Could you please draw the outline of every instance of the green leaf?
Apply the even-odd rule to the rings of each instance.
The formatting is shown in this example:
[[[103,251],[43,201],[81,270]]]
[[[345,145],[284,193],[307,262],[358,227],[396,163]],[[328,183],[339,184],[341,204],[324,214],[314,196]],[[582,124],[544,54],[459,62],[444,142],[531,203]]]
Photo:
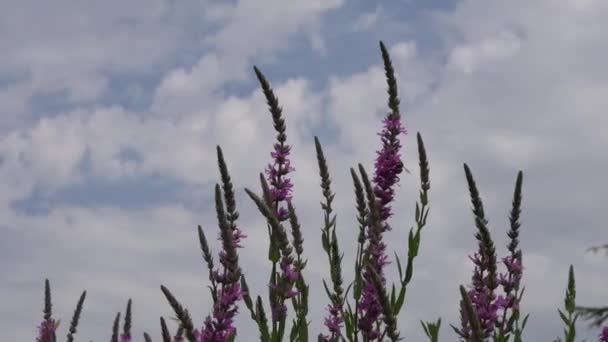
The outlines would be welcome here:
[[[285,325],[286,320],[284,317],[279,323],[278,339],[277,341],[280,342],[284,339],[283,338],[285,332],[285,328],[286,324]]]
[[[430,338],[431,336],[428,329],[427,330],[427,325],[421,320],[420,322],[426,335]]]
[[[298,322],[294,319],[292,322],[292,326],[290,334],[290,341],[292,342],[296,341],[296,340],[298,336]]]
[[[529,316],[529,314],[527,314],[523,321],[521,330],[523,331],[527,323]]]
[[[305,320],[305,317],[301,317],[304,319],[300,321],[298,332],[299,330],[299,334],[298,334],[300,339],[297,341],[308,341],[308,324]]]
[[[357,301],[360,299],[362,292],[362,276],[360,271],[358,269],[355,275],[354,287],[353,294],[355,300]]]
[[[353,341],[354,340],[353,333],[352,324],[349,318],[348,320],[348,324],[346,319],[344,320],[346,333],[347,338],[349,341]]]
[[[397,253],[395,251],[395,258],[397,263],[399,275],[400,282],[403,282],[403,273],[402,266],[400,260],[400,259]]]
[[[395,284],[392,284],[392,286],[390,298],[390,303],[393,308],[393,313],[394,311],[395,304],[396,298],[396,291]]]
[[[344,318],[343,316],[347,336],[351,342],[354,339],[353,334],[353,325],[352,310],[349,303],[347,303],[347,307],[348,311],[347,313],[344,313]]]
[[[330,227],[335,227],[336,223],[336,221],[337,215],[334,215],[330,222]]]
[[[423,217],[422,224],[423,226],[426,225],[428,214],[430,210],[430,208],[427,208],[426,212]]]
[[[561,310],[558,309],[558,312],[562,320],[566,325],[570,324],[570,321]]]
[[[329,253],[329,249],[330,245],[328,234],[325,232],[323,232],[321,238],[322,236],[322,246],[326,253]]]
[[[327,295],[330,300],[332,300],[332,295],[326,282],[325,279],[322,279],[323,285]]]
[[[273,263],[277,263],[280,259],[280,250],[277,243],[275,233],[271,231],[271,229],[269,226],[270,245],[269,243],[268,259]]]
[[[397,301],[394,307],[395,316],[396,315],[401,311],[401,310],[405,302],[406,288],[406,287],[404,284],[401,288]]]

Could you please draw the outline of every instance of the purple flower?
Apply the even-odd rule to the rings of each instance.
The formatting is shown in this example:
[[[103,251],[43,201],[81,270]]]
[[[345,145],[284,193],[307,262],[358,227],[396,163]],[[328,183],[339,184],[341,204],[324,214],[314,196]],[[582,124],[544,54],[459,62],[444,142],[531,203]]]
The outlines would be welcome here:
[[[276,214],[280,221],[285,221],[288,217],[288,210],[280,205],[284,202],[286,203],[292,200],[293,185],[290,179],[286,177],[290,172],[296,171],[294,170],[288,157],[290,152],[290,146],[283,143],[274,143],[274,152],[271,152],[271,157],[273,158],[273,162],[267,166],[266,172],[270,186],[270,192],[271,200],[276,207]]]
[[[341,307],[338,305],[328,305],[329,316],[325,320],[325,324],[329,329],[332,334],[338,335],[340,334],[340,330],[342,326],[343,320],[341,317]]]
[[[223,243],[223,249],[219,252],[220,263],[222,266],[222,270],[216,269],[213,273],[214,280],[220,285],[216,290],[216,301],[214,305],[212,316],[207,317],[200,332],[196,331],[197,342],[224,342],[228,341],[229,337],[235,333],[236,329],[233,325],[233,320],[238,312],[237,302],[242,298],[243,294],[239,281],[240,277],[240,269],[238,265],[238,256],[236,252],[237,248],[242,248],[241,239],[246,237],[235,223],[221,222],[220,224],[221,228],[220,239]],[[216,198],[220,198],[219,184],[216,188]],[[223,209],[218,209],[218,217],[224,216]],[[223,207],[220,200],[219,207]],[[220,218],[220,222],[224,219]]]
[[[299,293],[294,287],[294,282],[298,279],[299,275],[294,266],[291,257],[283,257],[280,264],[281,272],[278,283],[271,285],[271,287],[281,300],[272,307],[272,316],[274,321],[278,321],[282,319],[286,316],[287,310],[284,300],[292,298],[298,295]]]
[[[280,109],[279,113],[276,117],[273,112],[273,118],[277,132],[277,141],[273,146],[274,151],[270,153],[273,160],[267,167],[265,171],[268,178],[269,185],[270,199],[274,213],[280,222],[287,220],[289,216],[289,212],[287,208],[291,203],[292,198],[293,186],[291,179],[287,177],[289,173],[295,171],[291,164],[289,157],[291,148],[286,142],[285,127],[284,122],[280,117]],[[270,285],[272,289],[278,297],[278,301],[271,304],[272,314],[273,321],[278,321],[284,318],[287,312],[287,308],[284,303],[285,300],[296,296],[300,293],[294,288],[295,281],[299,278],[299,274],[293,262],[293,258],[288,255],[290,251],[285,250],[281,259],[280,266],[281,273],[279,275],[276,283]],[[287,237],[284,237],[285,241],[278,244],[288,244]],[[281,246],[282,250],[286,248],[290,249],[289,245]]]
[[[382,144],[382,149],[378,151],[375,163],[375,174],[373,179],[376,202],[376,209],[379,215],[378,219],[381,225],[380,231],[375,231],[372,224],[368,225],[366,237],[368,242],[367,251],[371,257],[371,265],[367,265],[380,277],[381,283],[385,285],[384,266],[388,264],[386,253],[386,246],[382,241],[382,233],[392,228],[386,221],[392,214],[390,204],[394,198],[394,187],[399,181],[399,175],[404,169],[400,153],[401,144],[398,138],[399,134],[407,132],[401,123],[401,119],[398,113],[389,113],[383,121],[384,126],[380,133]],[[359,308],[361,317],[358,324],[364,336],[369,340],[373,340],[379,337],[380,331],[373,326],[379,320],[383,310],[375,287],[370,269],[365,268],[363,276],[365,283]]]
[[[608,342],[608,326],[605,326],[602,331],[602,332],[599,336],[600,338],[598,342]]]
[[[522,263],[521,257],[517,255],[514,256],[510,256],[503,258],[503,262],[507,269],[507,273],[499,275],[499,284],[503,286],[505,293],[510,293],[514,288],[518,287],[521,280],[523,268]]]
[[[206,319],[200,333],[196,332],[197,338],[197,342],[224,342],[228,341],[228,338],[236,332],[236,328],[233,325],[233,318],[238,312],[238,308],[235,303],[242,298],[242,292],[239,283],[234,283],[219,290],[219,298],[214,306],[213,317],[209,316]]]
[[[338,337],[341,336],[341,330],[343,323],[343,319],[341,316],[341,306],[338,304],[331,304],[327,306],[328,314],[325,319],[325,325],[328,329],[331,335],[326,335],[320,336],[322,341],[326,342],[330,342],[338,341]]]
[[[503,288],[505,296],[498,296],[497,300],[503,310],[503,321],[499,320],[497,323],[497,327],[504,327],[506,318],[506,312],[510,309],[514,312],[519,310],[519,301],[517,295],[517,291],[513,292],[514,290],[519,289],[519,285],[522,277],[523,269],[521,255],[521,251],[517,251],[512,255],[502,259],[507,269],[507,272],[499,274],[498,282]],[[512,328],[511,326],[507,326],[505,332],[510,332]]]
[[[483,330],[484,338],[490,337],[495,327],[503,326],[504,322],[501,321],[498,316],[498,311],[502,310],[505,315],[508,309],[519,310],[519,305],[516,294],[512,293],[513,289],[518,287],[521,279],[523,267],[521,262],[520,251],[513,256],[503,257],[503,262],[507,269],[507,273],[499,275],[498,283],[501,284],[506,295],[495,296],[494,291],[488,287],[488,277],[483,275],[488,266],[486,258],[482,257],[479,253],[475,253],[473,257],[469,256],[476,266],[474,272],[472,279],[473,287],[468,293]],[[471,327],[464,310],[461,310],[462,327],[461,332],[465,338],[470,337]],[[509,326],[505,332],[510,332]]]
[[[489,278],[489,274],[484,274],[488,270],[489,262],[488,258],[476,252],[473,257],[469,256],[475,265],[472,280],[472,288],[468,293],[470,299],[482,327],[484,338],[488,338],[499,324],[498,315],[498,309],[504,309],[512,305],[512,301],[510,297],[506,298],[502,296],[495,297],[494,290],[488,286]],[[464,338],[470,337],[471,327],[464,310],[464,303],[461,301],[461,315],[462,327],[461,332]]]
[[[120,337],[120,342],[131,342],[131,336],[128,334],[121,334]]]
[[[286,317],[287,311],[287,306],[282,303],[278,303],[274,305],[273,305],[271,309],[272,311],[272,320],[275,321],[279,321],[284,317]]]
[[[36,342],[55,342],[56,340],[55,333],[56,325],[54,320],[53,319],[43,320],[42,322],[39,327],[39,331],[37,339],[36,337]]]
[[[407,134],[406,129],[402,126],[400,116],[388,114],[383,120],[384,126],[382,131],[378,134],[381,138],[383,144],[383,148],[377,152],[377,157],[375,163],[374,192],[379,210],[380,220],[384,223],[383,230],[392,230],[386,221],[392,214],[390,204],[394,198],[394,186],[398,183],[399,179],[398,175],[404,170],[404,168],[399,151],[401,146],[398,136],[402,133]]]

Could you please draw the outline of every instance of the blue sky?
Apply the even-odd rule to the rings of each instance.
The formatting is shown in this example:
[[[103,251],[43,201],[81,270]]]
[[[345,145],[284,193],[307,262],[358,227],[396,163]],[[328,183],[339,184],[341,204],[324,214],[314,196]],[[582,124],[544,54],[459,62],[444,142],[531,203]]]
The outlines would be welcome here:
[[[608,304],[606,257],[586,252],[586,248],[607,242],[605,209],[607,156],[608,69],[604,67],[608,46],[608,4],[601,0],[425,1],[269,0],[215,1],[110,0],[93,4],[61,0],[41,5],[39,1],[0,2],[0,224],[0,326],[7,341],[33,340],[41,316],[44,277],[51,280],[55,316],[62,319],[62,337],[81,290],[88,291],[77,339],[109,340],[113,316],[133,298],[134,332],[138,340],[143,330],[160,337],[159,317],[173,315],[158,286],[164,283],[188,307],[198,325],[210,311],[206,274],[197,242],[196,227],[200,223],[211,237],[216,234],[212,187],[219,180],[214,147],[221,144],[235,184],[241,227],[248,236],[239,254],[254,293],[265,293],[267,237],[265,223],[242,189],[257,188],[257,175],[268,164],[274,138],[271,119],[251,66],[257,65],[268,77],[284,109],[289,143],[293,144],[295,203],[301,220],[309,264],[306,275],[311,287],[311,332],[319,332],[326,302],[320,279],[329,277],[320,246],[320,189],[312,136],[319,135],[328,158],[337,201],[338,231],[346,262],[354,255],[355,208],[349,168],[360,162],[370,168],[380,143],[376,135],[387,108],[378,39],[388,45],[397,73],[404,120],[409,134],[403,137],[405,163],[414,173],[401,177],[388,247],[404,256],[418,188],[415,132],[422,132],[431,165],[431,210],[399,328],[406,340],[423,341],[419,320],[444,319],[440,340],[455,340],[447,323],[458,324],[458,285],[469,283],[473,266],[467,257],[477,249],[462,162],[471,166],[483,197],[499,258],[506,254],[508,215],[516,172],[524,170],[521,246],[524,254],[524,313],[530,313],[525,341],[545,341],[563,333],[556,307],[562,307],[569,263],[575,266],[579,305]],[[238,320],[240,336],[256,333],[254,323],[243,313]],[[579,323],[580,339],[594,340],[597,332]],[[352,279],[351,266],[345,265],[345,279]]]

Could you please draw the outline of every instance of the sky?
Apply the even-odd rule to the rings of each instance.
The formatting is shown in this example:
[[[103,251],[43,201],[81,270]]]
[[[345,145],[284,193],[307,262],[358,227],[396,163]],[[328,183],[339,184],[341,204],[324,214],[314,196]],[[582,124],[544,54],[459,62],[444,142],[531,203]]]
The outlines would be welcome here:
[[[319,334],[327,302],[321,280],[330,276],[320,242],[321,192],[313,140],[316,134],[323,144],[335,190],[339,241],[344,252],[344,278],[352,281],[357,226],[354,194],[349,168],[361,163],[370,171],[380,142],[381,119],[389,111],[378,41],[385,41],[395,65],[403,120],[409,134],[402,136],[404,162],[413,173],[402,175],[394,205],[393,230],[385,235],[389,253],[407,254],[407,232],[412,225],[419,184],[415,135],[423,134],[431,169],[430,212],[398,328],[407,341],[426,341],[420,322],[442,318],[440,341],[457,340],[449,324],[458,325],[459,284],[469,284],[473,267],[467,256],[476,252],[475,228],[462,164],[470,165],[482,196],[499,259],[506,256],[508,220],[516,174],[524,171],[521,240],[524,264],[522,313],[531,315],[524,334],[524,341],[548,341],[564,334],[557,308],[562,308],[569,264],[575,265],[578,305],[608,305],[607,256],[588,252],[586,248],[608,242],[606,208],[608,156],[608,70],[604,64],[608,49],[608,2],[601,0],[409,0],[376,2],[359,0],[118,1],[88,2],[61,0],[50,2],[0,0],[0,181],[0,328],[6,341],[32,341],[42,317],[44,278],[51,279],[54,317],[63,319],[58,334],[63,337],[81,291],[88,290],[76,340],[109,341],[113,317],[133,299],[133,334],[138,342],[145,330],[159,341],[159,316],[174,316],[159,287],[163,283],[189,309],[198,327],[211,310],[207,274],[198,243],[196,226],[201,224],[218,253],[217,223],[213,206],[213,189],[219,178],[214,150],[221,145],[236,189],[239,224],[246,235],[239,257],[253,294],[265,294],[268,271],[266,224],[243,188],[259,191],[258,176],[269,162],[275,136],[270,115],[252,69],[255,64],[265,73],[283,106],[293,163],[294,203],[302,225],[308,264],[304,275],[311,286],[310,335]],[[243,304],[237,322],[240,341],[255,340],[256,328]],[[597,340],[598,330],[578,323],[579,339]],[[389,279],[397,279],[394,261],[387,270]]]

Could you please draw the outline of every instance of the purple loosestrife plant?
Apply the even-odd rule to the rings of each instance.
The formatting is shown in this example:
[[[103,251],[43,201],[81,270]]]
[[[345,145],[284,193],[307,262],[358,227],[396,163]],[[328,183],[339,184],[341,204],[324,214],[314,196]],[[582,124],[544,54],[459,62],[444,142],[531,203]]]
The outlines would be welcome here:
[[[119,330],[120,316],[120,312],[118,312],[115,317],[112,328],[112,335],[110,341],[113,342],[118,342],[119,336]]]
[[[322,246],[328,257],[330,268],[330,275],[333,286],[331,291],[325,280],[323,280],[323,284],[330,301],[327,307],[328,314],[325,318],[324,323],[329,332],[327,335],[319,334],[318,341],[337,342],[342,336],[341,330],[344,322],[343,316],[344,294],[341,266],[342,256],[340,252],[336,232],[336,216],[333,212],[332,203],[335,195],[331,190],[331,181],[326,160],[319,139],[315,136],[315,145],[321,180],[322,193],[325,201],[320,204],[324,212],[324,225],[321,230],[322,232],[321,238]]]
[[[163,342],[184,342],[184,329],[182,325],[180,324],[174,337],[171,337],[171,333],[170,333],[165,321],[163,317],[160,317],[161,330],[162,338]],[[179,322],[179,319],[175,319],[175,320]]]
[[[502,259],[508,271],[497,277],[496,256],[495,248],[487,225],[488,221],[485,217],[483,204],[471,172],[468,165],[464,164],[465,175],[468,183],[476,226],[478,230],[476,237],[479,242],[479,250],[473,257],[469,257],[475,265],[472,280],[472,287],[467,294],[479,322],[481,331],[475,333],[471,323],[471,319],[466,307],[465,299],[463,298],[460,303],[461,329],[452,326],[455,332],[462,338],[466,340],[481,337],[484,341],[491,337],[496,341],[507,342],[512,333],[516,342],[521,342],[521,335],[529,316],[525,316],[521,329],[519,325],[519,304],[524,291],[518,294],[522,273],[522,251],[517,249],[520,223],[519,218],[521,211],[521,195],[523,175],[521,171],[518,172],[513,199],[513,206],[510,217],[511,228],[507,234],[511,240],[508,246],[511,255]],[[498,285],[502,286],[505,295],[496,296],[495,291]],[[507,311],[511,309],[511,314],[507,321]],[[502,309],[502,320],[498,315]]]
[[[523,272],[522,257],[522,253],[521,249],[517,249],[519,241],[518,239],[520,226],[519,219],[521,211],[523,172],[519,171],[517,177],[512,203],[512,208],[509,219],[510,221],[510,229],[507,234],[510,239],[510,241],[507,247],[511,254],[502,260],[508,271],[499,275],[499,282],[502,287],[505,294],[504,296],[500,295],[498,299],[503,309],[502,319],[498,322],[499,334],[500,338],[508,339],[509,333],[513,334],[515,342],[522,342],[521,337],[529,316],[529,313],[523,320],[521,328],[519,324],[520,311],[519,307],[525,288],[520,289],[520,284]],[[507,311],[511,310],[511,315],[507,319]]]
[[[252,300],[248,300],[248,307],[260,330],[262,340],[270,339],[280,341],[284,337],[287,314],[287,307],[285,303],[290,298],[297,318],[292,322],[290,340],[308,340],[308,323],[306,318],[308,311],[308,286],[305,282],[302,274],[307,262],[303,257],[303,238],[297,216],[292,201],[293,184],[287,174],[294,171],[289,158],[291,148],[286,142],[287,138],[285,122],[282,116],[282,109],[269,83],[259,69],[254,66],[254,70],[268,104],[272,116],[274,129],[277,133],[276,140],[271,153],[272,161],[265,170],[267,179],[260,173],[260,180],[263,192],[263,202],[249,190],[246,191],[254,201],[267,220],[270,243],[269,248],[269,259],[272,263],[272,267],[269,284],[269,298],[271,310],[272,330],[268,332],[262,300],[258,297],[256,308],[258,312],[253,309]],[[290,224],[293,241],[290,243],[282,223],[288,220]],[[296,258],[291,254],[295,250]]]
[[[380,46],[384,62],[388,85],[389,106],[391,110],[383,120],[383,130],[378,134],[381,138],[382,148],[376,152],[375,171],[373,179],[374,186],[373,190],[375,199],[370,204],[370,221],[364,236],[367,243],[364,254],[366,263],[362,268],[364,285],[361,299],[358,308],[358,327],[366,340],[373,340],[380,337],[379,324],[382,312],[378,289],[373,278],[377,275],[381,288],[385,287],[384,266],[388,264],[388,258],[385,252],[386,246],[382,239],[383,233],[392,229],[387,221],[392,215],[390,203],[394,200],[394,188],[399,180],[399,175],[404,169],[400,153],[401,144],[399,138],[399,134],[407,132],[401,123],[401,116],[399,110],[399,101],[397,91],[397,86],[391,61],[385,46],[381,41]]]
[[[46,278],[45,284],[44,311],[43,309],[44,316],[42,321],[38,328],[38,335],[36,338],[36,342],[57,342],[56,331],[60,323],[60,320],[56,321],[52,318],[52,305],[50,283]],[[78,324],[86,295],[86,291],[83,291],[79,299],[71,321],[66,340],[68,342],[74,342],[74,334],[76,333]]]
[[[576,329],[575,325],[578,318],[582,316],[576,305],[576,291],[574,269],[572,265],[570,265],[568,276],[568,282],[564,302],[564,308],[566,313],[558,309],[558,313],[565,326],[564,331],[564,342],[574,342],[576,337]],[[598,336],[599,337],[598,342],[608,342],[608,326],[603,328],[601,332]],[[553,342],[562,342],[561,338],[557,338]]]
[[[298,293],[293,288],[293,284],[297,278],[297,274],[293,272],[291,266],[294,261],[292,254],[292,248],[289,243],[285,229],[273,212],[264,201],[247,188],[247,193],[257,205],[262,214],[266,217],[273,235],[276,236],[278,248],[281,255],[280,263],[282,274],[276,276],[279,273],[272,272],[275,277],[271,277],[270,294],[273,319],[272,341],[282,341],[285,329],[286,311],[285,300],[293,297]],[[261,297],[257,300],[261,303]]]
[[[605,326],[599,336],[599,342],[608,342],[608,326]]]
[[[559,315],[566,327],[564,329],[564,342],[574,342],[576,335],[576,329],[575,325],[578,318],[579,318],[579,314],[575,313],[576,301],[576,287],[575,280],[574,269],[572,265],[570,265],[568,276],[568,282],[564,302],[564,308],[568,315],[558,309]],[[562,342],[561,338],[557,338],[554,342]]]
[[[119,325],[121,314],[120,312],[117,313],[114,320],[112,328],[112,335],[110,341],[113,342],[131,342],[132,340],[131,334],[132,318],[132,301],[130,298],[127,303],[127,304],[123,326],[123,331],[119,335]],[[147,333],[143,333],[146,335],[147,335]]]
[[[119,342],[131,342],[131,329],[132,313],[131,308],[132,310],[132,302],[130,298],[128,301],[125,315],[125,319],[123,327],[123,332],[120,336]]]
[[[384,251],[386,246],[382,241],[383,226],[379,216],[377,203],[368,178],[364,168],[359,163],[359,169],[365,188],[370,211],[369,218],[369,223],[366,234],[367,246],[364,256],[363,267],[363,278],[364,282],[361,300],[359,304],[359,317],[358,326],[362,334],[365,341],[375,340],[380,338],[381,332],[379,327],[382,311],[381,301],[377,289],[376,278],[382,288],[384,285],[383,268],[388,262]]]
[[[427,337],[429,337],[430,342],[438,342],[439,340],[439,332],[441,325],[441,318],[440,318],[435,322],[425,322],[421,321],[421,324],[425,333]]]
[[[469,188],[475,221],[478,231],[476,235],[479,245],[479,250],[471,259],[475,265],[474,273],[472,279],[472,288],[468,293],[476,313],[481,325],[483,339],[487,339],[491,335],[497,322],[497,312],[498,306],[496,302],[496,297],[494,292],[498,285],[497,276],[496,254],[494,244],[492,240],[487,226],[488,222],[485,216],[483,204],[471,172],[468,166],[464,164],[465,172]],[[464,304],[461,300],[461,313],[462,329],[459,335],[464,338],[469,338],[471,333],[471,325],[463,311]]]
[[[376,154],[373,195],[368,192],[369,210],[367,220],[359,240],[361,250],[356,261],[356,273],[363,272],[362,279],[358,279],[357,290],[362,286],[361,298],[356,298],[356,323],[365,340],[373,340],[380,337],[379,325],[382,312],[379,295],[374,277],[377,276],[381,287],[385,287],[384,266],[388,263],[385,251],[386,246],[382,240],[382,234],[386,231],[392,229],[386,221],[392,214],[390,204],[394,198],[394,187],[399,181],[398,175],[405,169],[401,160],[399,134],[407,132],[401,123],[397,86],[391,61],[385,46],[381,41],[380,46],[383,57],[388,86],[389,106],[391,110],[383,120],[384,127],[380,133],[382,148]]]
[[[380,42],[388,86],[389,104],[390,111],[383,121],[384,125],[380,133],[382,145],[382,149],[378,151],[375,166],[374,186],[371,184],[363,167],[359,165],[363,185],[353,168],[351,172],[355,189],[359,228],[357,251],[355,265],[355,279],[345,292],[342,287],[341,268],[342,256],[339,251],[336,233],[336,216],[332,214],[331,202],[334,196],[331,191],[328,169],[319,141],[315,137],[315,142],[321,178],[321,186],[325,202],[321,204],[325,214],[325,223],[322,229],[322,245],[328,257],[333,288],[331,291],[324,280],[324,286],[330,300],[325,321],[329,334],[319,336],[319,341],[335,341],[340,340],[358,341],[360,331],[364,341],[377,339],[383,340],[386,335],[392,340],[397,340],[399,335],[396,329],[396,317],[404,303],[406,287],[413,275],[413,260],[417,254],[420,241],[420,231],[425,224],[428,213],[428,191],[430,187],[428,162],[421,135],[417,134],[421,176],[420,203],[416,203],[416,218],[418,229],[415,234],[410,229],[407,268],[404,276],[398,256],[397,261],[401,284],[398,295],[394,285],[389,298],[385,285],[383,268],[388,262],[382,237],[383,232],[391,229],[386,220],[392,215],[390,205],[394,197],[394,187],[399,180],[398,175],[405,169],[401,160],[399,134],[406,132],[401,125],[396,81],[392,64],[386,47]],[[354,310],[345,298],[352,285],[355,304]],[[341,332],[342,324],[346,327],[345,335]]]
[[[233,320],[238,311],[238,302],[243,296],[241,285],[242,272],[239,266],[237,249],[242,248],[241,239],[246,237],[235,223],[239,216],[236,208],[233,188],[221,148],[218,145],[217,150],[218,161],[223,187],[216,183],[215,190],[215,206],[220,229],[220,240],[222,244],[222,249],[219,254],[220,269],[214,269],[212,256],[204,232],[199,225],[198,229],[199,239],[204,259],[209,270],[211,284],[210,288],[213,300],[213,313],[207,317],[201,330],[194,329],[190,317],[164,285],[161,288],[175,312],[186,333],[186,338],[192,342],[223,342],[235,340],[236,334],[236,328],[233,324]],[[222,188],[223,190],[223,197],[226,203],[226,209],[222,197]]]
[[[45,287],[44,314],[44,319],[38,328],[39,330],[38,336],[35,342],[56,342],[56,329],[59,325],[59,322],[55,322],[55,321],[52,317],[52,305],[50,285],[48,278],[45,281]]]

